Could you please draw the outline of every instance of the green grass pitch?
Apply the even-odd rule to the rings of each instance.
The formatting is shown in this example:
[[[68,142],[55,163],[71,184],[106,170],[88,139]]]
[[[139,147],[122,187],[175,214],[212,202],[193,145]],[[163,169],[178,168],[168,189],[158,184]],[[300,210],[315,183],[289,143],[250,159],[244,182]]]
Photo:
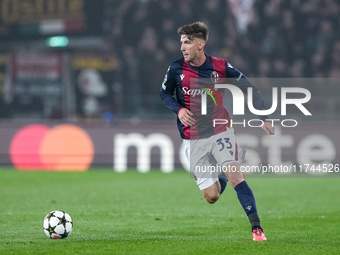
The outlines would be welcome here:
[[[229,186],[215,205],[209,205],[203,198],[193,179],[184,171],[176,171],[170,174],[165,174],[158,171],[142,174],[135,171],[129,171],[125,173],[115,173],[114,171],[93,169],[82,173],[68,172],[23,172],[11,169],[0,169],[0,254],[224,254],[340,254],[340,179],[306,178],[246,178],[252,188],[257,201],[257,206],[268,241],[264,242],[253,242],[249,222],[238,201],[234,190]],[[61,240],[54,240],[47,238],[42,229],[43,218],[52,210],[63,210],[70,214],[74,223],[73,231],[68,238]]]

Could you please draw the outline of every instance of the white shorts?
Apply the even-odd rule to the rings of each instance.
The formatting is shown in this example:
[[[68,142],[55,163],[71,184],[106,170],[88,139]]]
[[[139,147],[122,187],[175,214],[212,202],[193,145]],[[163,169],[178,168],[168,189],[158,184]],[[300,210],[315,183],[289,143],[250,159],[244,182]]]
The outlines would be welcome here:
[[[193,140],[183,140],[185,152],[187,158],[190,164],[190,171],[195,179],[197,184],[201,191],[209,187],[215,183],[218,179],[218,174],[222,172],[222,167],[229,164],[234,162],[238,162],[238,150],[235,136],[232,128],[226,131],[208,138]]]

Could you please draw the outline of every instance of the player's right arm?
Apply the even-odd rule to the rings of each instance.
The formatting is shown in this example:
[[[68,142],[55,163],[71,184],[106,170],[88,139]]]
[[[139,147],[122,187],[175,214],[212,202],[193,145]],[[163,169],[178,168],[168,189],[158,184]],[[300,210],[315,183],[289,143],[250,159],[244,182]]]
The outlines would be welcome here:
[[[253,97],[252,99],[255,109],[261,110],[265,110],[266,109],[260,92],[257,87],[254,86],[248,79],[245,75],[231,65],[230,63],[226,62],[226,73],[227,77],[232,78],[234,78],[234,84],[240,88],[243,92],[243,93],[247,94],[247,88],[252,86],[253,90]],[[269,117],[265,115],[259,115],[258,117],[262,120],[264,124],[260,127],[268,134],[273,134],[275,133],[275,129],[270,122],[266,121]]]
[[[168,69],[161,87],[160,94],[161,99],[166,106],[171,110],[176,113],[180,121],[186,126],[192,126],[194,123],[194,119],[192,118],[192,114],[185,106],[180,104],[176,99],[174,96],[176,88],[177,88],[177,83],[175,78],[176,72],[175,68],[171,64]]]
[[[171,110],[177,114],[178,114],[178,112],[183,106],[178,103],[174,96],[174,95],[177,85],[175,77],[175,72],[174,68],[170,65],[164,78],[164,80],[161,87],[160,94],[161,99],[166,106]]]

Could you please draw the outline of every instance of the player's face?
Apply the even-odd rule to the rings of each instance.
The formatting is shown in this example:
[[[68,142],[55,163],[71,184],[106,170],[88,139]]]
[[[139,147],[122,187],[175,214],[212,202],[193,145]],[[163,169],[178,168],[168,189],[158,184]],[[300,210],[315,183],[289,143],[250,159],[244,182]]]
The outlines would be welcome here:
[[[194,63],[196,59],[199,55],[200,50],[202,49],[201,46],[201,42],[202,40],[195,38],[192,40],[191,40],[185,35],[181,35],[181,50],[183,54],[185,61],[187,61],[193,63]]]

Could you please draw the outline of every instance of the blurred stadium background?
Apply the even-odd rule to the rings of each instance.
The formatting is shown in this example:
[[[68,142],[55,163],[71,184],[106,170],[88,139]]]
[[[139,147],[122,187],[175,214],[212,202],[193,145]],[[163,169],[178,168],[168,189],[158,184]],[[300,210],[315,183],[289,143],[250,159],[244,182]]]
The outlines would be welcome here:
[[[210,38],[205,49],[208,54],[225,58],[251,79],[265,78],[280,79],[290,79],[303,78],[304,87],[311,91],[312,98],[307,107],[313,114],[312,118],[306,119],[294,130],[279,128],[275,140],[268,140],[260,131],[243,129],[238,133],[240,143],[248,147],[252,164],[267,163],[279,164],[284,163],[335,162],[339,151],[339,124],[340,35],[337,31],[340,25],[340,3],[335,0],[290,0],[286,1],[276,0],[265,1],[243,0],[78,0],[0,0],[0,165],[13,166],[23,169],[72,169],[85,170],[91,166],[104,166],[120,171],[136,167],[142,172],[156,167],[166,172],[187,167],[181,149],[181,142],[176,129],[174,114],[164,107],[159,98],[159,90],[168,66],[172,61],[181,57],[177,27],[199,20],[207,23],[210,28]],[[266,101],[270,101],[272,83],[257,83]],[[58,144],[59,140],[69,140],[68,144]]]

